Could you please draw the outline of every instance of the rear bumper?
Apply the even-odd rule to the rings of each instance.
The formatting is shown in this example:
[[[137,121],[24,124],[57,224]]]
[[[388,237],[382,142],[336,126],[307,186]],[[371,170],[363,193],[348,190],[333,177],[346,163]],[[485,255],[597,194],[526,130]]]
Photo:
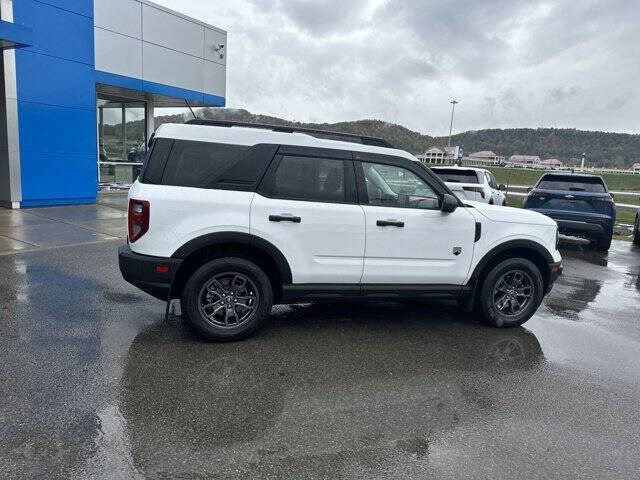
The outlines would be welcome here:
[[[163,300],[168,300],[171,285],[182,260],[169,258],[148,256],[139,254],[132,252],[128,244],[120,247],[118,253],[120,271],[124,279],[128,282],[156,298]]]
[[[605,225],[598,223],[594,223],[583,221],[556,219],[556,223],[558,224],[559,232],[563,234],[573,234],[589,236],[602,236],[606,234],[608,229]]]

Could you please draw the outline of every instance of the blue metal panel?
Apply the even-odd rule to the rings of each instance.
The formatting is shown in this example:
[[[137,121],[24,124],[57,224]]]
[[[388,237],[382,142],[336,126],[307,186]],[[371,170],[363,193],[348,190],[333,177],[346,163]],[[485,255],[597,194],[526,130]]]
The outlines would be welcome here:
[[[89,18],[93,18],[93,0],[36,0],[40,3],[46,4],[79,14],[89,17]]]
[[[209,106],[220,107],[225,107],[226,105],[226,98],[215,95],[207,94],[205,93],[203,96],[203,103]]]
[[[33,0],[21,0],[14,3],[14,23],[33,28],[33,45],[26,50],[93,65],[94,61],[93,30],[93,22],[92,18],[67,11]],[[87,3],[94,3],[88,0]]]
[[[13,47],[24,47],[32,45],[33,37],[32,29],[28,27],[1,20],[0,21],[0,42],[2,42],[2,48]]]
[[[218,96],[181,88],[129,77],[101,71],[96,71],[96,82],[107,85],[117,86],[180,99],[185,99],[209,106],[225,106],[225,98]]]
[[[18,100],[18,114],[20,125],[20,136],[19,140],[21,152],[29,151],[34,152],[69,153],[95,154],[97,150],[96,143],[96,111],[54,106]]]
[[[88,203],[94,201],[97,193],[97,161],[93,21],[93,0],[20,0],[14,2],[14,21],[33,28],[33,46],[16,51],[16,69],[22,188],[22,206],[47,205],[69,203]]]
[[[95,108],[94,71],[93,66],[61,59],[24,50],[18,50],[16,54],[16,62],[18,74],[17,91],[20,100],[46,104],[85,109],[94,112]]]
[[[89,203],[94,202],[97,194],[97,154],[56,154],[48,152],[21,152],[21,173],[23,180],[23,199],[20,206],[29,206],[71,203]]]
[[[130,77],[102,71],[95,71],[95,79],[96,83],[120,87],[130,89],[141,91],[143,90],[143,80]]]

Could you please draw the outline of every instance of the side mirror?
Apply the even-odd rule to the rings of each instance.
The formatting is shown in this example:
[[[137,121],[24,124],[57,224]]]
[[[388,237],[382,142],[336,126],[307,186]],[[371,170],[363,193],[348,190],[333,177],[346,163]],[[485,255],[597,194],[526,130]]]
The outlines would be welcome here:
[[[502,191],[506,191],[506,186],[504,184],[500,184],[498,187],[499,190]]]
[[[456,210],[459,204],[457,198],[452,195],[445,193],[443,197],[442,202],[441,211],[445,213],[450,213]]]
[[[527,193],[530,193],[533,189],[533,187],[527,187]]]
[[[615,198],[615,197],[614,193],[610,193],[611,197],[614,198]]]

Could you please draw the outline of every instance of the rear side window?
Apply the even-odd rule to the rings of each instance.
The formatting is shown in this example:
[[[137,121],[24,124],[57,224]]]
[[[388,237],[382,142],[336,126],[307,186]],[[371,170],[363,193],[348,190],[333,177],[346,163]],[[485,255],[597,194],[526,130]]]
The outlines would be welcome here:
[[[579,192],[602,193],[606,193],[606,188],[602,179],[598,177],[582,177],[562,175],[547,175],[542,177],[536,188],[548,190],[573,191]]]
[[[345,201],[345,166],[343,160],[290,156],[283,156],[271,178],[267,180],[266,189],[270,195],[277,198],[299,200],[329,202],[335,202],[339,203]]]
[[[143,168],[143,182],[148,183],[157,184],[161,183],[163,174],[167,160],[174,140],[165,138],[158,138],[154,141],[152,149]]]
[[[162,183],[166,185],[202,188],[210,187],[226,171],[239,162],[251,147],[240,145],[233,145],[181,140],[175,140],[170,156],[165,168]]]
[[[433,169],[433,171],[441,180],[445,182],[462,183],[480,183],[477,176],[476,172],[471,170],[449,169]]]

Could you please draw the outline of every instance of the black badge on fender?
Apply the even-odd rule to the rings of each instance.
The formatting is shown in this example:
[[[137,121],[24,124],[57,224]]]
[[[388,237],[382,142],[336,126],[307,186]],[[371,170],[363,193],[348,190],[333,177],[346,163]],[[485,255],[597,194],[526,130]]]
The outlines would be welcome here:
[[[462,250],[462,247],[453,247],[453,254],[457,256],[461,254]]]

